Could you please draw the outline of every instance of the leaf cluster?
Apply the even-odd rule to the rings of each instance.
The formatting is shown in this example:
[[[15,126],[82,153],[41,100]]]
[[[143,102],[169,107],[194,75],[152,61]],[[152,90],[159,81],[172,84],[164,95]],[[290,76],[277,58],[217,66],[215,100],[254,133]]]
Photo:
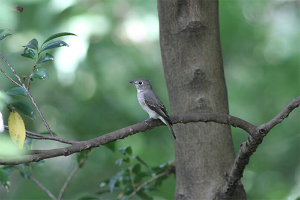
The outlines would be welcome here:
[[[118,149],[123,156],[123,157],[116,160],[115,163],[117,166],[122,167],[116,174],[109,179],[105,180],[99,184],[100,190],[95,195],[91,195],[85,196],[80,198],[80,200],[95,199],[100,199],[101,195],[110,192],[118,192],[118,199],[128,199],[134,191],[141,199],[153,199],[149,194],[149,192],[157,190],[157,186],[161,186],[163,181],[164,181],[170,177],[169,174],[172,167],[170,162],[155,167],[151,167],[142,159],[138,155],[133,155],[131,146],[127,147]],[[165,174],[154,179],[154,181],[150,184],[145,184],[146,181],[158,175],[163,173]]]
[[[20,54],[24,57],[32,59],[35,61],[33,73],[30,76],[30,78],[42,79],[43,80],[48,77],[48,75],[47,71],[43,68],[39,67],[40,68],[35,68],[35,66],[45,63],[49,61],[53,61],[54,57],[51,54],[47,53],[43,56],[42,57],[42,52],[43,52],[47,50],[64,46],[69,46],[67,43],[61,40],[56,41],[52,41],[52,40],[63,36],[74,35],[75,37],[75,34],[67,32],[61,32],[63,33],[59,33],[52,35],[45,40],[39,48],[39,46],[38,40],[34,38],[26,45],[22,47],[25,47],[23,54]]]
[[[28,179],[29,175],[32,174],[32,171],[35,166],[39,164],[44,163],[44,161],[40,161],[40,162],[33,163],[29,163],[17,165],[10,165],[2,166],[0,169],[0,185],[1,185],[6,188],[6,189],[8,193],[11,185],[9,176],[12,171],[17,170],[24,179]],[[31,139],[26,139],[26,141],[25,143],[31,142]]]
[[[29,97],[28,93],[30,81],[34,79],[39,79],[43,80],[49,77],[46,69],[41,67],[36,67],[49,61],[53,61],[54,57],[50,54],[46,52],[44,56],[42,54],[47,50],[56,48],[64,46],[68,46],[68,44],[62,40],[56,41],[51,41],[59,37],[65,36],[69,36],[71,35],[76,36],[75,34],[67,32],[60,32],[62,33],[57,33],[49,37],[43,42],[40,47],[36,38],[32,39],[28,44],[24,46],[24,51],[21,55],[24,57],[32,59],[35,61],[31,74],[29,76],[28,85],[27,89],[24,84],[21,84],[20,87],[15,87],[6,92],[6,95],[18,96]],[[6,102],[5,102],[10,110],[16,110],[32,120],[36,120],[35,111],[32,106],[24,101],[19,100],[15,100],[12,98],[5,98]],[[5,33],[7,29],[0,29],[0,41],[10,35],[10,33]],[[27,76],[22,76],[25,78]]]

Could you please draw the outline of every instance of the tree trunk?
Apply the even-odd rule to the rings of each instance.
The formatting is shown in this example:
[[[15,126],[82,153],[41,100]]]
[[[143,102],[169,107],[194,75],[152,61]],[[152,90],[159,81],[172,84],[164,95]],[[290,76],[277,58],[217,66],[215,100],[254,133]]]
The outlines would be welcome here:
[[[179,115],[199,113],[218,113],[229,114],[228,105],[227,92],[224,75],[221,50],[218,14],[218,2],[207,0],[158,0],[158,8],[160,27],[160,41],[162,58],[169,96],[172,115]],[[176,186],[175,199],[214,199],[225,182],[226,175],[234,161],[235,156],[230,127],[227,125],[222,125],[214,123],[191,123],[187,124],[178,124],[174,125],[174,129],[177,139],[175,142],[176,166]],[[241,199],[246,198],[242,185],[241,185],[235,197]]]

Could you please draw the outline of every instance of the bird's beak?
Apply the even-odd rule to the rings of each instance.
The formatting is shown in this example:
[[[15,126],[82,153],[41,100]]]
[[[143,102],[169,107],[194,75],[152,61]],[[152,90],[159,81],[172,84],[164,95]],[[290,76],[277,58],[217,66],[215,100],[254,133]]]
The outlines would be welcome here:
[[[128,82],[134,84],[134,81],[130,81]]]

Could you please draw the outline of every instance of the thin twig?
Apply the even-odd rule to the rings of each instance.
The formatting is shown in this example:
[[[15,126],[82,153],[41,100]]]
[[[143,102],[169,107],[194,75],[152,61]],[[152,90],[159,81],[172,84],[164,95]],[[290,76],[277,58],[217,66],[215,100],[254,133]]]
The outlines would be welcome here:
[[[29,180],[30,179],[35,183],[45,192],[46,192],[51,199],[56,200],[55,196],[47,189],[40,183],[39,184],[38,180],[35,179],[32,175],[28,175]]]
[[[28,78],[27,90],[29,90],[31,80],[33,79],[29,77],[34,73],[34,71],[36,68],[36,64],[34,64],[32,71]]]
[[[14,73],[15,77],[17,77],[17,78],[21,84],[22,85],[23,85],[25,89],[25,86],[21,79],[17,74],[13,68],[6,59],[2,53],[0,53],[1,57],[6,63],[9,67],[12,72]]]
[[[29,77],[28,77],[27,90],[29,90],[30,84],[30,82],[31,78]]]
[[[141,189],[154,180],[159,178],[160,177],[168,174],[169,173],[168,169],[167,171],[165,171],[153,177],[139,186],[139,187],[128,196],[126,200],[128,200],[132,197]]]
[[[83,164],[87,159],[91,153],[91,151],[87,156],[81,159],[78,165],[71,173],[64,184],[61,190],[57,199],[57,200],[61,200],[61,199],[66,188],[73,177],[77,171],[81,168]]]
[[[32,103],[35,107],[38,112],[48,131],[51,135],[52,137],[54,136],[47,122],[39,108],[34,100],[34,99],[27,88],[26,88],[24,84],[23,83],[24,88],[25,88],[29,98],[31,99]]]
[[[291,103],[290,103],[277,115],[271,120],[268,122],[264,124],[257,128],[261,129],[265,129],[265,132],[267,132],[273,128],[276,125],[280,123],[286,118],[289,116],[290,112],[296,108],[300,105],[300,97],[296,98],[294,98]]]
[[[36,133],[26,130],[26,133],[27,137],[34,139],[47,140],[51,140],[56,141],[67,144],[76,144],[81,142],[78,141],[67,140],[57,137],[53,136],[49,136],[41,134]],[[9,126],[5,125],[4,124],[4,128],[7,130],[9,130]]]
[[[129,170],[131,182],[131,184],[135,192],[136,188],[134,182],[133,175],[132,174],[132,170],[130,166]]]
[[[4,70],[0,67],[1,72],[10,80],[15,84],[19,86],[19,87],[23,87],[18,83],[16,82],[6,74]]]

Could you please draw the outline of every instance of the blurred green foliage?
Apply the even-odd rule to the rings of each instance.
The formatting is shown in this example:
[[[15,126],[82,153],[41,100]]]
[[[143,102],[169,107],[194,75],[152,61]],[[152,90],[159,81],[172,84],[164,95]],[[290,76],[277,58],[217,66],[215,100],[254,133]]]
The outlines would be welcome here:
[[[169,179],[171,174],[175,172],[175,167],[174,163],[168,162],[155,167],[150,168],[148,164],[138,156],[134,155],[133,154],[131,146],[126,147],[117,149],[124,156],[116,161],[114,163],[122,169],[109,179],[105,180],[99,184],[100,190],[93,195],[87,195],[80,198],[80,200],[102,199],[102,195],[109,192],[114,192],[118,194],[118,199],[124,200],[132,197],[136,195],[142,199],[149,200],[154,199],[150,196],[153,194],[148,192],[157,191],[162,184],[164,182]]]
[[[155,91],[170,112],[159,47],[158,15],[155,0],[105,0],[101,1],[93,0],[38,0],[14,1],[2,0],[0,8],[0,29],[9,29],[10,36],[0,42],[0,51],[20,75],[30,75],[33,64],[31,60],[21,56],[25,46],[33,37],[42,42],[50,35],[60,32],[71,32],[79,37],[64,37],[69,47],[56,50],[49,50],[50,55],[54,55],[54,62],[48,62],[43,64],[50,78],[46,80],[34,80],[31,84],[31,92],[53,131],[60,137],[72,140],[87,140],[144,120],[149,117],[140,107],[136,98],[136,90],[127,82],[140,77],[150,78]],[[237,1],[220,0],[220,26],[223,57],[229,98],[230,114],[239,117],[257,125],[267,122],[282,110],[291,100],[299,95],[299,1],[275,1],[271,0]],[[300,196],[299,151],[299,109],[291,113],[289,117],[271,131],[251,158],[242,180],[247,192],[248,199],[294,199]],[[85,195],[93,194],[98,190],[101,182],[114,176],[120,170],[114,163],[121,156],[104,147],[98,147],[71,181],[64,195],[65,199],[76,199]],[[158,127],[144,133],[140,133],[115,142],[116,148],[123,148],[130,145],[135,154],[147,160],[148,165],[155,166],[175,159],[173,140],[166,127]],[[48,160],[36,166],[34,172],[35,177],[56,196],[66,179],[77,164],[76,155]],[[18,172],[13,171],[10,175],[11,186],[9,194],[4,187],[0,187],[0,199],[48,199],[47,194],[40,190],[32,181],[23,179]],[[154,198],[174,199],[175,179],[170,177],[157,191],[151,193]],[[24,118],[27,129],[39,133],[47,131],[42,122],[38,116],[36,122]],[[33,141],[33,149],[47,149],[61,147],[65,145],[49,141]],[[240,129],[232,128],[236,152],[240,143],[246,140],[248,135]],[[16,86],[0,73],[0,91],[7,91]],[[9,7],[17,4],[23,7],[23,12],[13,12]],[[2,59],[0,64],[11,77],[13,76]],[[109,193],[103,198],[110,199],[117,197],[115,193]],[[4,121],[7,125],[8,110],[3,109]],[[0,138],[6,137],[7,131]],[[22,101],[26,97],[19,97]]]

